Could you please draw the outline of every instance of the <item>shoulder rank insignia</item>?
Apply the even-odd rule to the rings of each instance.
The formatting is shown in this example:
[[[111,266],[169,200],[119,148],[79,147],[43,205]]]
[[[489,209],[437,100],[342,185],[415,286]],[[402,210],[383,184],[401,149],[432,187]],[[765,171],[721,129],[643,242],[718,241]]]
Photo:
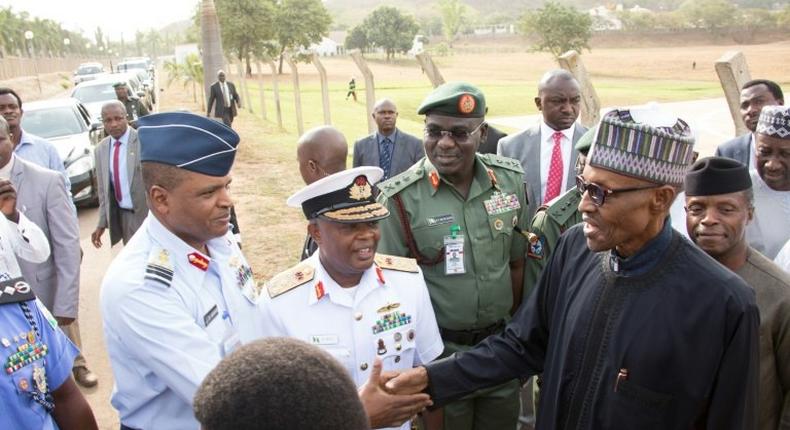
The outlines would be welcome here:
[[[145,280],[156,282],[167,287],[169,287],[172,281],[174,272],[169,252],[166,250],[161,248],[157,250],[152,250],[146,267]]]
[[[416,259],[404,257],[394,256],[384,254],[376,253],[375,258],[375,263],[381,268],[405,272],[418,273],[419,270]]]
[[[274,298],[310,281],[314,279],[315,275],[315,268],[308,263],[301,263],[285,271],[278,274],[266,283],[266,287],[270,297]]]
[[[35,295],[30,286],[21,276],[16,278],[7,280],[0,282],[0,304],[12,303],[16,303],[35,299]]]

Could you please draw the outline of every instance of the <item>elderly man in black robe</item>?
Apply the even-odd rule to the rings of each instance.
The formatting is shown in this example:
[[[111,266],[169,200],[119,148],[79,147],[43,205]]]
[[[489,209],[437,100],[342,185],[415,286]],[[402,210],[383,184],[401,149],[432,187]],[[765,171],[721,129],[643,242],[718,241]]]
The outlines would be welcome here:
[[[386,383],[387,388],[400,393],[427,390],[437,407],[475,390],[544,372],[536,429],[556,429],[756,429],[756,414],[759,318],[753,291],[741,280],[671,228],[668,212],[692,159],[694,141],[687,123],[653,107],[610,111],[601,121],[583,174],[577,178],[583,222],[567,231],[559,241],[533,293],[501,334],[491,336],[471,350],[397,375]]]

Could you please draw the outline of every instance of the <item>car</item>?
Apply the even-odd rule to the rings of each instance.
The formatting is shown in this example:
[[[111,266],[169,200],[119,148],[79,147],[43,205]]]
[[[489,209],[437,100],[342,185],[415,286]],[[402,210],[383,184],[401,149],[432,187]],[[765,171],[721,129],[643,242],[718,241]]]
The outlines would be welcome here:
[[[93,62],[95,63],[84,63],[80,64],[73,74],[73,79],[74,85],[87,81],[95,79],[99,76],[106,73],[102,64]]]
[[[145,83],[148,76],[146,71],[137,69],[135,70],[131,70],[113,75],[114,76],[118,76],[128,80],[129,88],[132,94],[136,94],[143,101],[150,112],[153,112],[153,105],[155,102],[155,98],[153,88]],[[142,92],[145,94],[138,94]]]
[[[110,74],[103,77],[77,85],[70,95],[81,102],[87,109],[93,122],[101,123],[101,109],[103,105],[109,101],[117,99],[113,85],[119,82],[125,82],[131,94],[130,96],[145,99],[145,94],[144,90],[140,89],[140,84],[136,77],[128,76],[124,74]],[[150,101],[142,100],[148,108]]]
[[[84,105],[71,97],[25,103],[22,127],[25,131],[46,139],[55,146],[64,163],[65,170],[70,179],[72,199],[76,205],[96,206],[98,202],[98,195],[94,148],[103,135],[102,123],[93,121]]]

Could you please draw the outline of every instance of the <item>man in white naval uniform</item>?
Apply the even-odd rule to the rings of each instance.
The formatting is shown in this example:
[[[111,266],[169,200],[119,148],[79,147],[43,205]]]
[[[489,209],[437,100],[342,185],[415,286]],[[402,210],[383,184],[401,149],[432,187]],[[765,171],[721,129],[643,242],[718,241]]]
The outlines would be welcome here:
[[[219,361],[241,344],[257,338],[255,319],[258,291],[252,278],[252,272],[228,227],[232,202],[228,189],[231,179],[229,175],[239,138],[233,130],[216,121],[189,113],[165,113],[140,117],[138,130],[141,149],[142,174],[150,213],[140,228],[111,264],[102,283],[101,304],[106,342],[116,383],[111,402],[119,412],[122,429],[154,430],[159,429],[200,429],[193,414],[192,401],[198,386]]]
[[[348,371],[358,387],[363,386],[380,362],[384,371],[404,369],[432,361],[442,353],[443,346],[426,286],[419,267],[414,259],[375,254],[380,235],[377,221],[390,215],[388,210],[375,201],[372,187],[384,175],[379,167],[359,167],[330,175],[307,186],[288,199],[289,206],[300,207],[309,221],[308,232],[319,245],[318,251],[305,261],[279,274],[266,284],[268,294],[262,294],[260,309],[263,316],[262,326],[266,336],[286,336],[300,339],[322,348],[338,360]],[[418,403],[416,411],[405,405],[401,419],[377,421],[362,395],[373,428],[399,425],[423,408]],[[439,414],[429,413],[425,418],[429,423]],[[407,421],[401,428],[410,428]]]

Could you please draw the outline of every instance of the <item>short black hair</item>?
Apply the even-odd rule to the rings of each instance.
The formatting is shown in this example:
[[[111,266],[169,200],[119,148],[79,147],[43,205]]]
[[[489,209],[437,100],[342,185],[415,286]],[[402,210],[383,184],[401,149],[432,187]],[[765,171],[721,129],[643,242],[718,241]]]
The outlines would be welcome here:
[[[20,97],[13,89],[6,87],[0,87],[0,95],[4,95],[9,94],[13,95],[16,99],[18,104],[18,107],[21,108],[22,106],[22,101]]]
[[[243,346],[221,361],[206,377],[196,392],[193,404],[195,415],[204,430],[251,430],[255,429],[278,430],[369,430],[369,422],[351,377],[343,366],[323,350],[296,339],[275,337],[258,340]]]
[[[143,183],[146,191],[149,191],[153,185],[158,185],[168,190],[175,188],[184,180],[186,171],[175,166],[151,161],[142,161],[141,168]]]
[[[780,86],[775,82],[770,80],[764,79],[755,79],[747,82],[743,85],[742,90],[755,86],[760,85],[765,85],[776,100],[784,101],[783,92]]]

